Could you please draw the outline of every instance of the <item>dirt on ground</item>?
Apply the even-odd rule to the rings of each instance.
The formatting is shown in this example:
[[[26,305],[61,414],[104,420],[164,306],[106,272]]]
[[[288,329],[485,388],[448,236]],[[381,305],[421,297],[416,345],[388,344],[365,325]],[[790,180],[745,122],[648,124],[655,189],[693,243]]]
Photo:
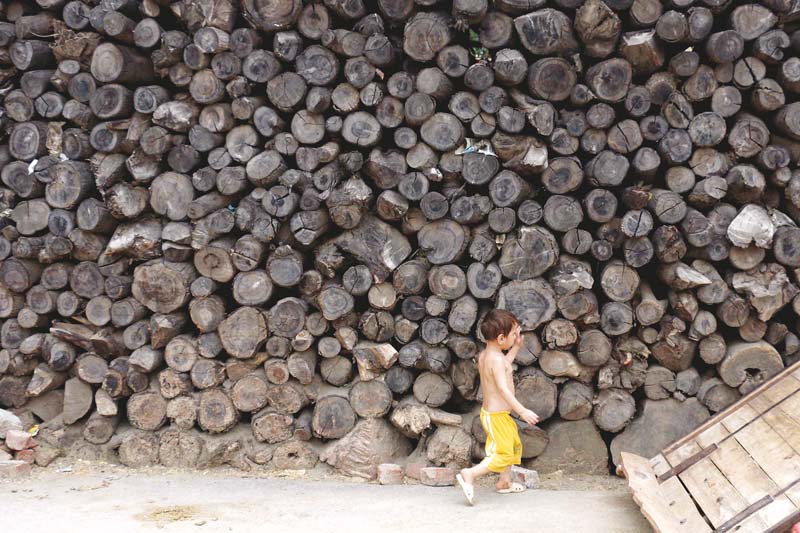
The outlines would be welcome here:
[[[557,473],[541,476],[542,488],[521,494],[499,495],[493,491],[494,478],[482,478],[476,490],[476,505],[469,508],[459,490],[453,487],[430,487],[414,484],[384,486],[340,475],[325,466],[306,471],[242,472],[234,469],[184,470],[159,467],[140,469],[61,458],[46,468],[35,468],[29,477],[0,481],[0,531],[27,529],[50,532],[99,531],[118,533],[150,531],[198,532],[259,531],[279,532],[336,531],[457,531],[640,533],[652,531],[629,495],[623,480],[609,476],[574,476]]]

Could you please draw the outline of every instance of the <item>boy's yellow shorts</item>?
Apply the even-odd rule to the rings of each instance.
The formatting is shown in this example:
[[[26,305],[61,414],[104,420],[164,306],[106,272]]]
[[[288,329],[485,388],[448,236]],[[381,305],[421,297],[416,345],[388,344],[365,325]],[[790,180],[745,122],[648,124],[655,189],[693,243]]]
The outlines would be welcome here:
[[[490,412],[481,409],[480,414],[481,423],[486,435],[485,453],[486,457],[481,463],[493,472],[501,472],[510,465],[521,464],[522,445],[515,422],[508,411]]]

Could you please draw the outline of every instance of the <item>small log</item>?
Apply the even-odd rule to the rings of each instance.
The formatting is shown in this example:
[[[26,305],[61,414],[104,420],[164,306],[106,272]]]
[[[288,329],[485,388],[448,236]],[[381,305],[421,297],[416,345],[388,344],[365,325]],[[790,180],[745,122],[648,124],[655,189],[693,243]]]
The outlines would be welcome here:
[[[565,420],[578,420],[586,418],[591,414],[593,406],[593,392],[591,387],[577,381],[569,381],[562,386],[559,396],[558,407],[559,416]]]
[[[448,45],[452,38],[448,17],[442,13],[418,13],[406,24],[403,37],[403,48],[406,54],[417,61],[423,62],[432,60],[441,49]]]
[[[392,394],[388,386],[381,381],[376,380],[355,383],[350,390],[348,398],[351,406],[357,415],[363,418],[377,418],[382,417],[390,410],[392,403]]]
[[[619,389],[607,389],[600,392],[593,414],[593,419],[596,425],[602,430],[617,433],[626,427],[632,418],[635,412],[635,403],[630,393]]]
[[[522,43],[532,54],[544,56],[549,55],[568,55],[577,51],[578,44],[572,31],[572,24],[565,14],[554,9],[547,8],[538,10],[523,16],[514,19],[514,26]]]
[[[211,433],[221,433],[227,431],[237,423],[239,418],[239,414],[228,395],[220,389],[216,388],[211,388],[202,392],[199,403],[197,420],[201,428]]]
[[[127,417],[130,423],[138,429],[153,431],[162,426],[166,421],[166,410],[167,402],[158,392],[152,391],[145,391],[133,394],[128,400],[127,405]]]
[[[718,378],[711,378],[706,380],[701,384],[697,393],[697,398],[712,412],[718,412],[724,409],[738,400],[741,396],[737,389],[726,385],[723,381]]]
[[[93,444],[105,444],[112,438],[118,426],[120,419],[120,415],[103,415],[98,411],[92,413],[84,426],[82,434],[85,440]]]
[[[339,396],[331,395],[318,399],[315,405],[312,420],[312,427],[314,435],[323,438],[329,439],[342,437],[346,434],[354,427],[356,420],[356,414],[347,399]]]
[[[253,356],[265,341],[268,335],[266,315],[254,307],[240,307],[219,324],[218,331],[223,347],[231,356],[243,359]]]

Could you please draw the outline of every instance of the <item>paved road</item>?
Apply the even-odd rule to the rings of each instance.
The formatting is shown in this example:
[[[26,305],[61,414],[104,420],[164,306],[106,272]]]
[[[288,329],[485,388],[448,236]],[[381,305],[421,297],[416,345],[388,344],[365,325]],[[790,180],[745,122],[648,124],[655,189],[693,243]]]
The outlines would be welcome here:
[[[323,532],[387,531],[456,533],[461,531],[548,533],[645,533],[651,530],[630,497],[622,491],[530,491],[523,494],[499,495],[486,488],[477,488],[476,507],[468,507],[455,487],[434,488],[417,485],[381,486],[372,484],[273,478],[251,478],[190,473],[70,474],[49,471],[28,480],[0,483],[0,531],[87,532],[123,533],[149,531],[182,532]]]

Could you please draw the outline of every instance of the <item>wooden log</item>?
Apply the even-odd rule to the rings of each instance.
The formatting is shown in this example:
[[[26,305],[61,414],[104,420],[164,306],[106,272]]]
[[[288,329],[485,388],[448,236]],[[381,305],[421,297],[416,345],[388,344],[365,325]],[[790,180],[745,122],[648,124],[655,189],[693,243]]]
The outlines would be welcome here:
[[[783,367],[782,361],[776,350],[763,340],[755,343],[734,343],[728,346],[726,354],[719,367],[719,375],[726,384],[732,387],[738,388],[741,393],[745,394],[757,386],[761,382],[780,371]],[[750,369],[745,373],[744,368]]]
[[[620,59],[610,59],[597,64],[589,69],[586,74],[587,84],[601,101],[612,103],[622,101],[625,97],[631,81],[632,73],[632,69],[630,65],[627,61]]]
[[[109,43],[103,43],[94,50],[91,61],[91,73],[100,82],[111,82],[134,83],[151,81],[154,76],[152,63],[149,58],[141,55],[134,49]]]
[[[93,444],[105,444],[112,438],[118,426],[121,417],[116,414],[112,415],[102,415],[99,410],[91,414],[83,429],[82,435],[85,440]]]
[[[388,386],[384,382],[377,380],[357,382],[350,390],[348,396],[349,402],[356,414],[363,418],[377,418],[382,417],[389,412],[392,404],[392,394]]]
[[[244,18],[256,29],[267,32],[271,32],[288,29],[291,25],[297,21],[302,9],[302,2],[292,0],[288,0],[279,4],[272,3],[261,0],[247,0],[242,5]]]
[[[417,61],[423,62],[432,60],[441,49],[448,45],[452,38],[452,34],[449,28],[449,17],[442,13],[419,13],[411,18],[405,27],[403,38],[403,48],[406,54]]]
[[[627,392],[620,389],[607,389],[600,392],[598,399],[593,412],[593,419],[598,427],[606,431],[615,432],[621,431],[630,421],[634,415],[635,407],[635,403],[631,395]]]
[[[218,330],[222,344],[227,353],[237,358],[244,359],[251,357],[267,338],[267,322],[264,314],[255,308],[251,307],[240,307],[219,324]]]
[[[716,63],[731,63],[740,57],[743,51],[744,43],[744,39],[738,32],[731,30],[727,30],[711,34],[706,42],[706,46],[705,51],[709,58]]]
[[[542,274],[555,264],[558,258],[558,245],[551,233],[545,229],[537,226],[527,226],[519,229],[516,237],[505,242],[498,265],[503,275],[511,279],[520,280],[535,278]]]
[[[142,265],[134,269],[134,279],[132,287],[133,296],[152,311],[159,313],[169,313],[180,308],[189,300],[189,286],[196,276],[194,269],[191,265],[183,263],[155,262]]]
[[[438,407],[444,404],[452,395],[452,385],[448,379],[444,376],[430,372],[426,372],[419,375],[415,381],[413,387],[414,397],[422,403],[431,407]]]
[[[70,378],[64,385],[64,406],[62,416],[65,424],[71,425],[86,415],[91,410],[93,403],[93,392],[92,387],[77,378]]]
[[[225,379],[226,375],[226,367],[219,361],[207,359],[200,359],[191,367],[190,374],[191,383],[198,389],[204,390],[221,385]]]
[[[133,394],[128,400],[127,405],[127,417],[131,424],[138,429],[153,431],[162,426],[166,421],[166,410],[167,402],[158,392],[152,391],[146,391]]]
[[[568,55],[577,50],[578,44],[572,31],[572,24],[565,14],[554,9],[547,8],[538,10],[523,16],[514,19],[514,26],[523,45],[534,55]]]
[[[315,435],[321,438],[341,438],[346,434],[354,427],[356,419],[356,414],[347,399],[339,396],[331,395],[318,399],[315,405],[312,420],[312,428]]]
[[[228,395],[219,388],[211,388],[202,392],[199,403],[197,420],[201,428],[211,433],[220,433],[228,430],[239,420],[239,414]]]
[[[697,395],[699,400],[713,412],[718,412],[736,401],[741,396],[736,389],[727,385],[718,378],[711,378],[704,381],[700,386]]]

